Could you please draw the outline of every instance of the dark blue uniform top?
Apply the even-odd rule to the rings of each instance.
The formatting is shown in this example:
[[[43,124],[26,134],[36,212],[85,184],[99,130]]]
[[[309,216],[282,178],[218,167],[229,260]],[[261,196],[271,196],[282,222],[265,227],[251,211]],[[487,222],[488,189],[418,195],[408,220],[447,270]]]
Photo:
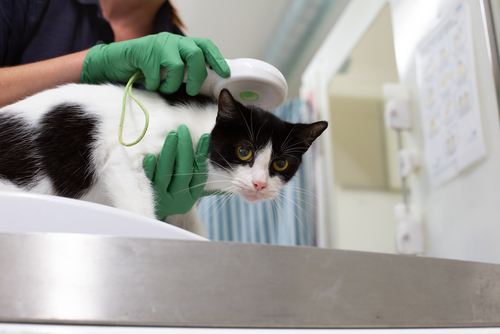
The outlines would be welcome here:
[[[102,15],[98,0],[0,0],[0,66],[9,66],[29,63],[53,58],[87,49],[99,43],[110,43],[114,41],[114,35],[110,25]],[[181,30],[171,22],[171,7],[167,0],[159,11],[156,18],[153,33],[158,33],[163,31],[182,34]]]

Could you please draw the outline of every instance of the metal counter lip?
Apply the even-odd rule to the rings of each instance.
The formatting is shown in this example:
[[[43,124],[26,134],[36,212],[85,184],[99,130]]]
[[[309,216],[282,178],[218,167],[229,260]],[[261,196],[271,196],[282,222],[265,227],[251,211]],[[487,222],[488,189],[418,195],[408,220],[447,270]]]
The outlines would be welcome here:
[[[0,234],[0,322],[126,326],[179,327],[274,328],[421,328],[500,327],[500,265],[440,259],[302,247],[294,247],[218,242],[167,240],[69,234]]]

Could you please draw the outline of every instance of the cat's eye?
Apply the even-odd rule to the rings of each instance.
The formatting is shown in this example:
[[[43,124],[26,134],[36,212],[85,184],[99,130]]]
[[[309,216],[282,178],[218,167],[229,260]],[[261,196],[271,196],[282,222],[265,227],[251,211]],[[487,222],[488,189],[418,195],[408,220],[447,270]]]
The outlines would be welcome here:
[[[287,159],[280,159],[275,161],[274,160],[273,165],[274,169],[280,172],[285,170],[287,169],[289,164]]]
[[[242,161],[246,161],[248,160],[252,157],[253,153],[251,149],[243,147],[238,147],[237,150],[237,154],[240,160],[241,159]]]

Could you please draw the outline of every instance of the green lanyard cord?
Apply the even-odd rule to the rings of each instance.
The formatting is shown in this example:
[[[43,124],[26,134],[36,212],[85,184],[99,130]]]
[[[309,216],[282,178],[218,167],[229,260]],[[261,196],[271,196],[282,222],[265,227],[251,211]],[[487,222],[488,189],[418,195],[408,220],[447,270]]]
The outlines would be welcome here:
[[[121,118],[119,126],[119,132],[118,134],[120,143],[123,145],[128,147],[133,146],[140,142],[146,134],[149,124],[149,113],[141,102],[133,95],[132,90],[132,86],[135,81],[143,76],[141,71],[137,71],[130,79],[127,84],[125,88],[122,105],[122,109]],[[144,113],[145,117],[145,123],[144,128],[142,133],[137,140],[131,143],[125,143],[123,140],[123,127],[124,123],[127,94],[140,106]]]

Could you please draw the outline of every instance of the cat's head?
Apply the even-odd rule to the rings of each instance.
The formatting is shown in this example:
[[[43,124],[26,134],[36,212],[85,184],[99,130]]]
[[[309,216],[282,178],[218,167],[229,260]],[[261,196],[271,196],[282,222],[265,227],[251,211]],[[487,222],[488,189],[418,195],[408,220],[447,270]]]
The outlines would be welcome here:
[[[272,114],[256,107],[245,107],[234,99],[228,90],[223,89],[220,94],[216,124],[211,133],[210,152],[211,185],[209,187],[239,194],[249,202],[272,199],[277,196],[282,187],[295,175],[302,161],[302,155],[306,152],[313,142],[328,126],[328,122],[322,121],[311,124],[294,124],[286,122]]]

